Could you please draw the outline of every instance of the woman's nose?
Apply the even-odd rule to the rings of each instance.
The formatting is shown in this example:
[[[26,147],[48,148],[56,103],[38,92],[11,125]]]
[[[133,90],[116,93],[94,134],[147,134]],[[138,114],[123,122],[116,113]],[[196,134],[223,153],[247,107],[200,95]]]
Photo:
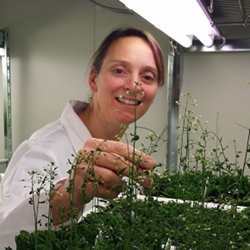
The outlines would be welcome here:
[[[126,80],[126,83],[127,87],[131,88],[132,89],[133,87],[134,89],[137,84],[138,82],[139,84],[139,77],[138,77],[135,75],[130,74]]]
[[[140,82],[140,73],[136,71],[134,71],[130,72],[127,76],[126,83],[127,87],[132,88],[130,89],[134,88],[137,88]]]
[[[127,83],[125,87],[126,94],[130,96],[134,96],[142,98],[144,95],[144,91],[142,85],[142,83],[138,80],[137,79],[135,80],[130,79]]]

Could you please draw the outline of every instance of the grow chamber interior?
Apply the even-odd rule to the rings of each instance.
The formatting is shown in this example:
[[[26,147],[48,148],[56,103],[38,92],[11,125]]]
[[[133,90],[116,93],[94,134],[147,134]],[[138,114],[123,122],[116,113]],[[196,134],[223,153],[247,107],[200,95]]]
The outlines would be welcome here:
[[[28,0],[24,3],[14,1],[0,1],[0,29],[8,28],[11,65],[11,106],[12,126],[7,128],[13,132],[12,143],[13,150],[34,131],[47,123],[56,119],[68,99],[77,99],[88,98],[85,83],[84,73],[87,68],[89,55],[94,51],[103,37],[112,29],[120,25],[130,25],[148,29],[158,38],[164,51],[167,64],[169,66],[168,56],[170,52],[169,38],[142,18],[126,9],[118,1],[76,1],[72,3],[65,1],[44,1],[38,4]],[[172,153],[177,151],[176,137],[177,133],[176,128],[179,108],[175,102],[183,94],[189,92],[196,99],[198,104],[197,111],[208,124],[210,129],[219,131],[229,145],[233,139],[239,140],[239,145],[244,150],[247,132],[240,125],[248,128],[250,124],[247,107],[249,106],[249,60],[248,29],[249,25],[247,1],[239,1],[237,6],[232,1],[222,4],[226,1],[204,1],[204,8],[214,8],[214,12],[210,11],[211,17],[217,26],[222,21],[219,29],[225,39],[219,40],[217,45],[208,49],[196,44],[188,50],[178,50],[182,59],[174,71],[170,71],[169,78],[174,76],[172,88],[167,84],[160,90],[154,105],[148,115],[137,125],[148,127],[160,134],[167,125],[170,132],[161,143],[156,158],[166,166],[167,147],[169,148],[168,159]],[[222,20],[223,15],[226,15],[226,8],[231,9],[230,3],[238,10],[242,11],[242,15],[236,21],[230,19],[230,12],[226,20]],[[237,25],[242,31],[230,36],[230,32],[223,31],[222,27],[226,27],[230,31],[230,24],[234,29]],[[141,138],[148,134],[143,130]],[[245,42],[239,44],[243,37]],[[2,134],[1,143],[5,139]],[[171,97],[176,97],[169,103]],[[173,134],[172,141],[168,139]]]

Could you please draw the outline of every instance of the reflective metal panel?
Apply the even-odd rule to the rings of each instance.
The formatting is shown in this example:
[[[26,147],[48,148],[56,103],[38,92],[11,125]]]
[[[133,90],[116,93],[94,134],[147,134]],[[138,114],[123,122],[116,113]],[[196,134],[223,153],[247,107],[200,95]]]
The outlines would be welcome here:
[[[11,109],[11,91],[10,70],[10,61],[8,43],[8,32],[5,30],[0,30],[0,37],[2,38],[0,44],[2,54],[0,55],[2,60],[2,70],[3,88],[4,114],[4,137],[5,155],[5,159],[0,159],[0,164],[6,166],[9,159],[10,159],[12,152],[12,130]]]
[[[168,57],[168,77],[167,75],[168,103],[169,106],[168,111],[168,133],[167,156],[167,167],[171,173],[177,171],[177,130],[178,116],[179,108],[178,103],[180,96],[181,87],[183,72],[183,58],[180,52],[180,46],[176,43],[170,40],[171,46],[171,50]]]

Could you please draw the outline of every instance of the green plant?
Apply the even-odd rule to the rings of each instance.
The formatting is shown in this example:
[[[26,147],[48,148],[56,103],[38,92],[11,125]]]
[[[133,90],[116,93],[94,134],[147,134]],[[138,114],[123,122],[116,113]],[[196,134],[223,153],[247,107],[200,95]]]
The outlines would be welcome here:
[[[228,147],[223,145],[223,139],[217,133],[208,130],[201,121],[199,116],[192,110],[196,104],[188,93],[180,127],[178,169],[177,173],[170,173],[166,170],[163,174],[146,172],[141,174],[135,171],[140,164],[141,158],[136,152],[136,148],[141,139],[138,134],[138,128],[150,132],[147,136],[148,143],[142,143],[141,147],[145,153],[151,154],[156,151],[164,131],[159,136],[152,130],[142,127],[138,127],[135,121],[133,132],[129,135],[125,135],[128,145],[132,142],[133,152],[132,165],[129,172],[129,178],[124,190],[122,198],[112,201],[104,201],[108,207],[97,206],[97,211],[88,215],[79,223],[75,211],[70,211],[71,220],[69,225],[63,226],[57,231],[36,231],[30,234],[26,232],[21,232],[16,241],[20,249],[75,249],[94,249],[99,250],[112,249],[143,249],[147,250],[156,249],[170,249],[172,245],[180,249],[250,249],[250,208],[239,212],[238,205],[250,206],[250,182],[249,177],[244,175],[244,170],[248,165],[248,159],[244,153],[245,160],[243,166],[238,163],[241,153],[234,142],[235,157],[234,161],[230,162],[227,152]],[[88,170],[82,186],[82,202],[84,203],[85,185],[89,179],[98,186],[99,182],[93,171],[93,164],[100,151],[98,149],[92,152],[78,154],[71,163],[70,180],[68,192],[74,191],[74,170],[80,162],[84,162]],[[140,178],[152,177],[154,185],[151,189],[137,189]],[[169,197],[173,200],[167,204],[159,201],[155,196]],[[139,200],[138,190],[146,195],[144,200]],[[126,130],[125,125],[117,136],[119,140]],[[214,202],[215,208],[207,208],[207,202]],[[227,210],[223,209],[230,204],[231,208]],[[74,207],[74,196],[70,206]],[[181,199],[181,203],[176,202],[176,199]],[[246,152],[250,151],[247,145]]]
[[[23,188],[30,188],[29,195],[30,195],[29,202],[33,209],[34,223],[34,230],[37,231],[42,222],[41,220],[41,216],[46,218],[47,222],[45,226],[49,229],[51,229],[51,208],[49,205],[48,210],[48,215],[40,215],[40,210],[39,212],[40,205],[50,201],[52,193],[54,189],[54,185],[53,182],[57,174],[56,173],[57,168],[52,161],[48,166],[41,171],[39,170],[33,170],[29,172],[28,173],[30,180],[30,182],[31,186],[26,186]]]
[[[192,207],[189,203],[180,204],[173,202],[165,204],[153,199],[146,199],[145,201],[135,200],[133,202],[134,215],[132,224],[130,218],[130,205],[125,198],[121,200],[114,201],[106,208],[101,208],[99,212],[89,214],[81,223],[77,225],[74,244],[70,246],[70,227],[64,227],[63,230],[51,232],[51,246],[40,245],[45,249],[61,249],[66,247],[66,249],[93,249],[98,250],[119,249],[123,250],[138,249],[153,250],[165,249],[169,243],[179,249],[248,249],[250,245],[250,230],[249,221],[250,211],[246,210],[240,213],[234,213],[231,211],[224,211],[220,209],[207,209],[195,203]],[[33,250],[34,234],[29,234],[22,232],[27,237],[21,249]],[[39,232],[39,243],[43,244],[43,238],[48,236],[43,232]]]

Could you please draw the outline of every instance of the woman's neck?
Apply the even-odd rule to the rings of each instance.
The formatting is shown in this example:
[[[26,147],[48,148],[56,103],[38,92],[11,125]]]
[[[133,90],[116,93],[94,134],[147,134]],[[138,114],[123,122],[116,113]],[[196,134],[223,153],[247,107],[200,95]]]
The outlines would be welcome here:
[[[102,139],[113,140],[118,140],[121,138],[127,127],[128,126],[118,123],[116,124],[105,121],[107,120],[102,119],[102,117],[97,114],[94,113],[93,107],[90,106],[92,105],[88,105],[86,109],[81,113],[79,115],[80,118],[87,127],[93,137]]]

